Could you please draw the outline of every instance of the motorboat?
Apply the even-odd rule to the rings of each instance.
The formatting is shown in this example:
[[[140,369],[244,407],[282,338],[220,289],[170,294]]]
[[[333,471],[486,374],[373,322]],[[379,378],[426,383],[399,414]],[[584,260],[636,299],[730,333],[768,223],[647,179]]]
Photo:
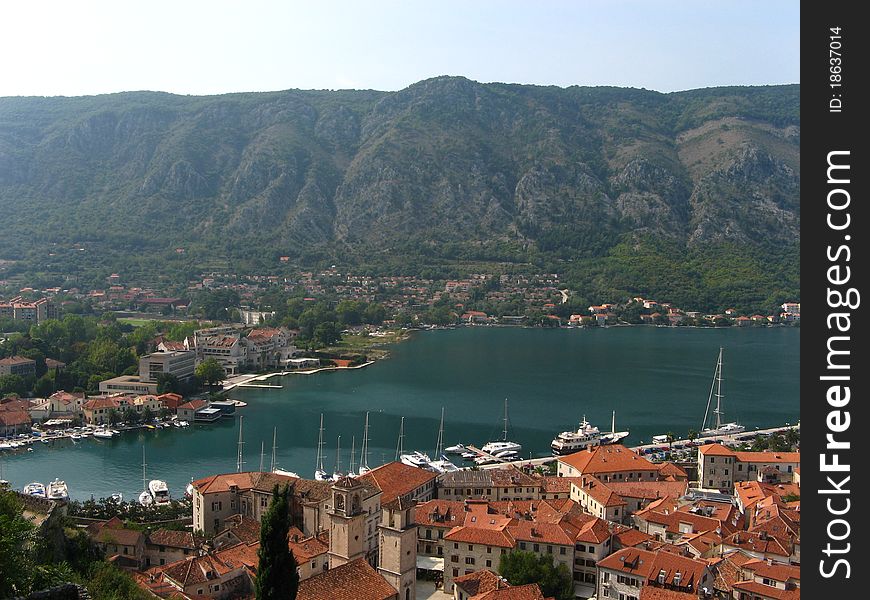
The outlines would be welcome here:
[[[401,454],[399,458],[402,463],[410,466],[422,468],[427,468],[431,462],[431,458],[423,452],[418,451],[414,451],[409,453]]]
[[[56,479],[48,484],[47,491],[47,497],[52,500],[69,500],[68,488],[65,482],[56,478]]]
[[[93,433],[93,437],[97,439],[110,439],[115,436],[110,430],[102,429],[96,429]]]
[[[461,444],[455,444],[457,445],[447,447],[443,450],[447,453],[454,454],[463,454],[466,450],[465,445]]]
[[[151,494],[156,505],[165,505],[170,503],[170,494],[166,482],[161,480],[151,480],[148,485],[148,490]]]
[[[22,490],[24,494],[30,495],[36,497],[42,498],[46,498],[46,489],[45,485],[39,482],[33,482],[26,485]]]

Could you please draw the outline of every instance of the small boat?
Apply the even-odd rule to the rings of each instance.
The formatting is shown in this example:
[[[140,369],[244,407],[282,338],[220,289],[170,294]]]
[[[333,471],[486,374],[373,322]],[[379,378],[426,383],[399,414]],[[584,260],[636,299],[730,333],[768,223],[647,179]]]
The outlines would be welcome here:
[[[110,496],[110,500],[118,504],[122,503],[123,501],[123,494],[120,492],[116,493],[114,493]]]
[[[474,452],[463,452],[461,455],[462,458],[467,459],[472,459],[477,458],[478,454]]]
[[[506,450],[504,451],[500,451],[493,455],[497,458],[511,458],[517,456],[519,452],[512,450]]]
[[[46,498],[46,489],[44,484],[37,482],[33,482],[26,485],[22,490],[24,494],[30,495],[35,497]]]
[[[145,428],[153,430],[157,428],[153,425],[151,424],[147,424],[143,426],[145,427]]]
[[[45,444],[49,444],[50,443],[50,439],[44,438],[42,438],[40,439],[41,443]]]
[[[34,451],[32,447],[28,447],[27,450],[27,452],[32,452]]]
[[[82,439],[82,435],[79,433],[74,433],[69,437],[73,440],[77,440]]]
[[[56,479],[48,484],[47,491],[47,498],[54,500],[69,500],[68,488],[64,481],[62,481],[56,478]]]
[[[189,422],[185,420],[180,420],[182,421],[177,421],[177,426],[182,428],[189,427]]]
[[[93,432],[93,437],[96,439],[110,439],[114,436],[111,431],[104,429],[98,429]]]
[[[192,481],[188,483],[185,489],[185,497],[189,499],[193,498],[194,488]]]
[[[447,447],[443,450],[447,453],[456,454],[461,454],[466,451],[466,447],[462,444],[457,444],[457,445]]]
[[[170,494],[166,482],[159,480],[151,480],[148,485],[148,490],[151,494],[156,505],[165,505],[170,503]]]
[[[480,456],[476,458],[475,457],[474,462],[478,465],[483,465],[492,464],[500,461],[494,457],[486,456]]]
[[[459,470],[459,468],[445,456],[442,454],[441,459],[433,461],[429,463],[430,470],[440,473],[454,472]]]
[[[497,441],[489,442],[482,447],[481,450],[486,453],[494,455],[496,452],[512,450],[517,451],[522,450],[522,446],[518,443],[507,440],[508,426],[508,402],[505,398],[504,406],[503,429],[503,437],[501,441]]]

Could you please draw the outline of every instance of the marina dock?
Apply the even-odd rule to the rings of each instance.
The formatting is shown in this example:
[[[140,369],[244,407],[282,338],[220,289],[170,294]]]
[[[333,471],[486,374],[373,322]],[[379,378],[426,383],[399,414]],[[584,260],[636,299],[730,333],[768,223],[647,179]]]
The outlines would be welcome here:
[[[680,448],[691,445],[698,446],[709,443],[720,443],[724,445],[740,444],[738,443],[749,441],[759,436],[766,436],[794,429],[800,429],[800,423],[792,425],[788,424],[783,426],[777,427],[744,431],[730,435],[720,435],[708,437],[698,438],[694,440],[684,439],[675,439],[670,444],[667,442],[643,444],[631,447],[631,449],[637,452],[642,453],[647,450],[659,449]]]

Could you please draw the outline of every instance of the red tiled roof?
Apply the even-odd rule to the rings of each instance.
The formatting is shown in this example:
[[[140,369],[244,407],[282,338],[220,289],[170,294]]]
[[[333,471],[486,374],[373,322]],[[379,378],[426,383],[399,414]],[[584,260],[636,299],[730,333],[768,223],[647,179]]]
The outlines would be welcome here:
[[[461,526],[457,527],[445,534],[444,539],[453,542],[457,542],[473,544],[478,544],[508,548],[512,548],[517,544],[504,525],[499,529],[490,529],[479,527],[468,526],[468,527]]]
[[[529,584],[504,588],[483,593],[476,596],[472,596],[469,600],[546,600],[541,591],[538,583]]]
[[[733,584],[733,589],[744,591],[752,595],[752,597],[759,597],[764,599],[781,600],[798,600],[800,597],[800,588],[785,590],[765,585],[763,583],[752,581],[744,581]]]
[[[147,542],[152,545],[166,546],[175,548],[194,549],[197,547],[193,533],[184,531],[178,531],[163,529],[159,529],[148,534]]]
[[[641,600],[698,600],[698,595],[694,593],[683,592],[650,586],[649,585],[642,588],[639,598]]]
[[[561,457],[557,460],[573,467],[583,474],[589,474],[631,471],[656,471],[657,467],[646,459],[621,444],[613,444],[604,446],[599,446]]]
[[[741,567],[745,570],[752,571],[755,575],[783,582],[794,580],[800,581],[800,567],[794,565],[755,559],[747,562]]]
[[[453,579],[453,583],[470,597],[480,594],[483,594],[500,588],[509,586],[508,582],[492,571],[485,569],[480,569],[469,574],[458,576]]]
[[[8,427],[30,424],[31,422],[31,417],[27,411],[8,411],[4,410],[0,412],[0,425]]]
[[[382,491],[381,503],[385,503],[412,493],[417,489],[435,480],[437,474],[420,468],[407,465],[398,461],[394,461],[378,467],[359,477],[359,479],[374,485]]]
[[[658,499],[666,496],[677,497],[685,495],[688,487],[688,481],[658,481],[636,482],[608,482],[606,486],[623,498]]]
[[[654,537],[650,535],[633,528],[628,528],[614,534],[614,539],[621,547],[636,547],[650,540],[654,539]]]
[[[295,477],[275,474],[273,473],[244,472],[209,476],[193,482],[193,487],[202,494],[228,491],[232,486],[236,486],[239,490],[255,489],[259,491],[272,492],[275,484],[282,485],[292,484],[299,479]]]
[[[396,590],[385,581],[365,559],[361,558],[331,569],[300,582],[297,595],[297,600],[389,600],[398,596]]]

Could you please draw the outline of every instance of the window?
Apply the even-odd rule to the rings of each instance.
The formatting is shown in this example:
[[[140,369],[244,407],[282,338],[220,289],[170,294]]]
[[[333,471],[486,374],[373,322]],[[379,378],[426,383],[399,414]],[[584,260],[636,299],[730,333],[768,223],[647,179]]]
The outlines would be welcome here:
[[[465,560],[465,564],[470,565],[476,564],[475,563],[475,559],[472,557],[466,557]]]
[[[431,529],[427,529],[425,533],[425,537],[427,540],[432,539],[432,531]]]
[[[459,544],[455,542],[454,543],[454,549],[458,549],[459,548]]]
[[[458,563],[459,559],[459,556],[457,555],[451,555],[450,560],[451,562]]]
[[[560,547],[560,555],[565,555],[566,553],[566,549],[563,545],[563,547]]]
[[[658,574],[658,575],[657,579],[659,584],[664,584],[666,575],[665,569],[661,569]]]
[[[473,551],[473,545],[469,544],[468,546],[468,550],[471,551]]]
[[[547,552],[548,554],[552,554],[553,553],[553,549],[552,545],[547,545]]]
[[[485,562],[486,567],[492,567],[492,561],[488,559]]]
[[[454,568],[453,567],[452,572],[453,577],[458,577],[459,575],[459,570],[458,568]]]
[[[487,546],[486,551],[487,553],[491,553],[492,552],[492,548],[489,546]]]

